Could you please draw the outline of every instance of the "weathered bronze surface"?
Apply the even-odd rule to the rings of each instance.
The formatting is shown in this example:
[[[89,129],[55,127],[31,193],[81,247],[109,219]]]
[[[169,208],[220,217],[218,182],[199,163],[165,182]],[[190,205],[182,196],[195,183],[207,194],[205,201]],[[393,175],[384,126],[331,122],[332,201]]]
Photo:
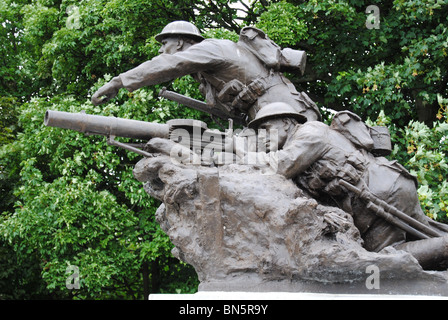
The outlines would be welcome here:
[[[130,91],[146,86],[162,83],[189,74],[201,83],[200,89],[206,99],[208,105],[219,111],[226,113],[231,117],[236,114],[245,114],[250,121],[262,107],[270,103],[280,101],[287,103],[310,120],[317,120],[322,118],[317,107],[304,92],[299,93],[288,79],[283,75],[281,71],[297,69],[299,73],[304,71],[306,60],[306,52],[289,49],[282,49],[268,38],[262,31],[252,27],[247,27],[242,30],[240,39],[237,43],[227,40],[208,39],[202,40],[198,38],[193,25],[185,31],[187,25],[174,22],[166,27],[171,31],[157,38],[162,44],[159,56],[117,76],[95,93],[92,98],[93,104],[100,104],[108,101],[115,96],[120,88],[125,88]]]
[[[45,124],[111,137],[120,136],[149,140],[140,150],[133,150],[131,146],[114,144],[138,152],[145,157],[135,165],[134,174],[149,194],[163,202],[157,212],[157,220],[175,246],[172,254],[195,267],[201,281],[200,290],[285,291],[448,295],[448,226],[431,220],[422,212],[417,195],[417,180],[400,164],[385,158],[391,151],[390,137],[386,127],[369,127],[356,115],[348,111],[336,113],[330,126],[323,123],[317,107],[306,94],[297,92],[281,72],[294,70],[303,74],[306,56],[304,52],[281,48],[271,41],[262,31],[252,27],[244,28],[237,43],[224,40],[204,39],[193,25],[185,22],[172,22],[156,38],[163,44],[159,56],[115,77],[92,96],[92,103],[100,104],[112,99],[121,87],[132,90],[190,74],[199,81],[207,103],[183,98],[173,93],[161,92],[172,98],[222,118],[227,117],[248,126],[243,131],[233,131],[232,122],[226,132],[210,130],[201,121],[177,119],[164,125],[136,122],[130,120],[53,112],[47,111]]]

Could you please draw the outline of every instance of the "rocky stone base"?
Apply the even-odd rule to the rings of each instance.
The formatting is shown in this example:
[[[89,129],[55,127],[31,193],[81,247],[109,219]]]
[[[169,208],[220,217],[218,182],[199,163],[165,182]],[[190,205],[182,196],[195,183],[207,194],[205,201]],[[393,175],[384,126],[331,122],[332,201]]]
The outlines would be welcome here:
[[[291,181],[277,174],[266,175],[253,167],[232,164],[220,167],[188,166],[172,163],[167,156],[142,159],[134,169],[135,178],[146,182],[145,189],[149,194],[161,200],[163,204],[157,212],[156,218],[175,246],[174,255],[194,267],[200,280],[199,291],[248,291],[261,292],[272,291],[293,292],[391,294],[413,294],[448,295],[448,285],[446,272],[429,272],[422,269],[415,258],[403,251],[387,248],[378,253],[366,251],[362,245],[362,240],[349,214],[337,208],[318,204],[314,199],[310,198]]]

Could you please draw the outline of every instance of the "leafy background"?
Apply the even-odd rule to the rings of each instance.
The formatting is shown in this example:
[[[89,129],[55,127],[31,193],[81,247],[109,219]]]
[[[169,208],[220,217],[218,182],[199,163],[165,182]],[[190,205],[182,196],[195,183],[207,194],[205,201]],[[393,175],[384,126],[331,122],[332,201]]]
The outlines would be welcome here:
[[[390,159],[396,159],[418,177],[420,203],[427,216],[447,223],[448,201],[447,164],[448,138],[448,0],[411,0],[377,1],[346,0],[276,1],[261,0],[241,1],[205,0],[201,1],[135,0],[84,0],[79,2],[64,0],[0,0],[0,7],[0,169],[0,299],[143,299],[153,292],[192,293],[197,290],[198,281],[194,270],[171,256],[172,244],[153,218],[159,203],[147,195],[132,175],[133,167],[140,157],[132,153],[107,145],[104,137],[84,136],[78,133],[43,126],[43,117],[46,109],[106,115],[148,121],[163,122],[175,118],[196,118],[215,125],[208,115],[157,98],[161,86],[201,100],[197,84],[188,76],[131,93],[121,90],[117,98],[105,106],[94,107],[89,100],[94,91],[113,77],[157,55],[159,46],[153,37],[169,22],[180,19],[194,22],[206,37],[224,38],[236,41],[242,26],[253,25],[261,28],[279,45],[307,51],[308,59],[305,75],[287,74],[299,90],[304,91],[319,105],[327,121],[331,121],[332,110],[352,110],[370,124],[388,125],[394,146]],[[80,289],[66,289],[67,269],[71,264],[79,267]],[[380,11],[379,29],[366,27],[368,5],[377,5]]]

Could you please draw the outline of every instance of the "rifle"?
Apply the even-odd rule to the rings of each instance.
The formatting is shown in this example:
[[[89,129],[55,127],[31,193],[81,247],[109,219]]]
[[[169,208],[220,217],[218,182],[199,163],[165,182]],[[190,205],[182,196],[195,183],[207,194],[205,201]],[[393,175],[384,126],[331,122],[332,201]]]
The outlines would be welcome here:
[[[45,114],[44,123],[46,126],[63,128],[73,130],[84,133],[87,135],[102,135],[107,137],[107,144],[126,149],[146,157],[152,157],[153,155],[143,150],[146,143],[134,144],[124,143],[116,141],[114,137],[123,137],[148,141],[155,137],[165,138],[190,147],[193,152],[199,153],[206,147],[211,150],[220,151],[228,150],[234,146],[228,143],[233,143],[232,130],[230,130],[226,133],[215,130],[208,129],[206,123],[198,120],[188,119],[176,119],[170,120],[165,124],[118,118],[110,116],[89,115],[83,111],[79,113],[75,113],[47,110]]]
[[[430,227],[411,217],[377,197],[365,188],[360,189],[349,183],[341,179],[339,180],[339,184],[357,195],[363,200],[367,202],[367,208],[376,214],[392,224],[420,239],[426,239],[434,237],[442,237],[442,234]]]
[[[167,90],[165,86],[159,91],[159,96],[179,103],[192,108],[212,115],[224,120],[232,119],[236,124],[242,125],[246,124],[242,116],[238,115],[233,112],[228,112],[217,108],[213,108],[213,107],[199,100],[184,96],[175,92]]]

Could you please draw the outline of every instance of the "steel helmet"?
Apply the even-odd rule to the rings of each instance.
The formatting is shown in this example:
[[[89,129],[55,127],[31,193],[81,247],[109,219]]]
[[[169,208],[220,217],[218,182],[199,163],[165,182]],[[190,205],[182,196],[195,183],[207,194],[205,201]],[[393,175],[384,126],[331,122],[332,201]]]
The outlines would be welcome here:
[[[201,42],[204,38],[200,33],[197,27],[191,23],[186,21],[175,21],[166,25],[163,29],[161,33],[155,36],[155,39],[160,42],[165,38],[171,36],[180,35],[187,36]]]
[[[303,115],[297,112],[293,107],[286,103],[282,102],[275,102],[266,105],[260,109],[253,120],[248,124],[249,128],[255,129],[263,122],[269,119],[276,118],[280,118],[287,117],[296,119],[299,123],[303,123],[307,121],[307,118]]]

